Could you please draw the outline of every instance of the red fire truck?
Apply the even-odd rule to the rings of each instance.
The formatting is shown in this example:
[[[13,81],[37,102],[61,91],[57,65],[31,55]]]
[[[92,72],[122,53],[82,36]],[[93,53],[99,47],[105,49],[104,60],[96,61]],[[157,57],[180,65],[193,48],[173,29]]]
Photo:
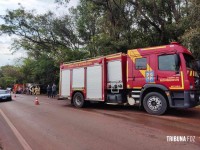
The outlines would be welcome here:
[[[25,88],[25,85],[23,84],[14,84],[13,89],[12,91],[14,92],[12,93],[21,94]]]
[[[149,114],[159,115],[163,114],[169,108],[188,108],[196,106],[200,104],[200,91],[199,76],[198,74],[200,63],[194,59],[190,51],[184,47],[177,43],[174,42],[169,45],[155,47],[143,48],[128,50],[127,54],[120,53],[82,61],[67,63],[63,63],[60,67],[60,92],[59,90],[60,97],[64,97],[70,99],[73,105],[79,108],[84,106],[89,101],[96,101],[108,103],[126,104],[133,105],[138,105],[146,110]]]

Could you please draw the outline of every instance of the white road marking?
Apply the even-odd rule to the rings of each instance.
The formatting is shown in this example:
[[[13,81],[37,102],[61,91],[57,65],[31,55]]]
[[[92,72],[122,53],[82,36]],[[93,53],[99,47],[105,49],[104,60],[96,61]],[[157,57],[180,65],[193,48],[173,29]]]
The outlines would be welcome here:
[[[3,117],[7,123],[8,124],[15,135],[24,149],[25,150],[32,150],[32,149],[26,141],[15,127],[4,113],[0,108],[0,113]]]

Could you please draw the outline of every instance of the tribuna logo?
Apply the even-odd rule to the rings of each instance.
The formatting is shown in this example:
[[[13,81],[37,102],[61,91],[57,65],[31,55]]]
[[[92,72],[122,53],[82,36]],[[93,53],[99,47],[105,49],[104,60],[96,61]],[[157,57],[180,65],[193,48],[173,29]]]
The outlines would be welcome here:
[[[195,141],[195,136],[166,136],[167,140],[167,142],[190,142],[194,143]]]

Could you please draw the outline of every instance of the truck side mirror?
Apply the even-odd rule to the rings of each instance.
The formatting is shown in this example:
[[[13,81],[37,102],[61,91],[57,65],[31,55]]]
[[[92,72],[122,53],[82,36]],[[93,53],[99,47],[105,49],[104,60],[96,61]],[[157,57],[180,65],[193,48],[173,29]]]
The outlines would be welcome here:
[[[178,54],[176,54],[174,55],[175,59],[175,69],[177,73],[179,73],[180,63],[180,58]]]
[[[198,60],[196,61],[197,67],[197,71],[200,72],[200,60]]]

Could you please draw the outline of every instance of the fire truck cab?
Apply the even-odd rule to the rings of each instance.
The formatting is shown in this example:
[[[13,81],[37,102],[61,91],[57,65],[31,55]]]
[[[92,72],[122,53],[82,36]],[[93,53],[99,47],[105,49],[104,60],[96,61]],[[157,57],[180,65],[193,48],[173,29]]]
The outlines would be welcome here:
[[[155,114],[159,115],[164,113],[168,107],[175,108],[189,108],[194,106],[199,105],[200,101],[199,82],[199,77],[198,73],[199,67],[192,55],[186,48],[174,42],[169,45],[155,47],[136,49],[132,50],[128,50],[127,61],[127,89],[129,93],[127,100],[133,103],[139,103],[139,105],[144,107],[147,112],[151,114]]]

